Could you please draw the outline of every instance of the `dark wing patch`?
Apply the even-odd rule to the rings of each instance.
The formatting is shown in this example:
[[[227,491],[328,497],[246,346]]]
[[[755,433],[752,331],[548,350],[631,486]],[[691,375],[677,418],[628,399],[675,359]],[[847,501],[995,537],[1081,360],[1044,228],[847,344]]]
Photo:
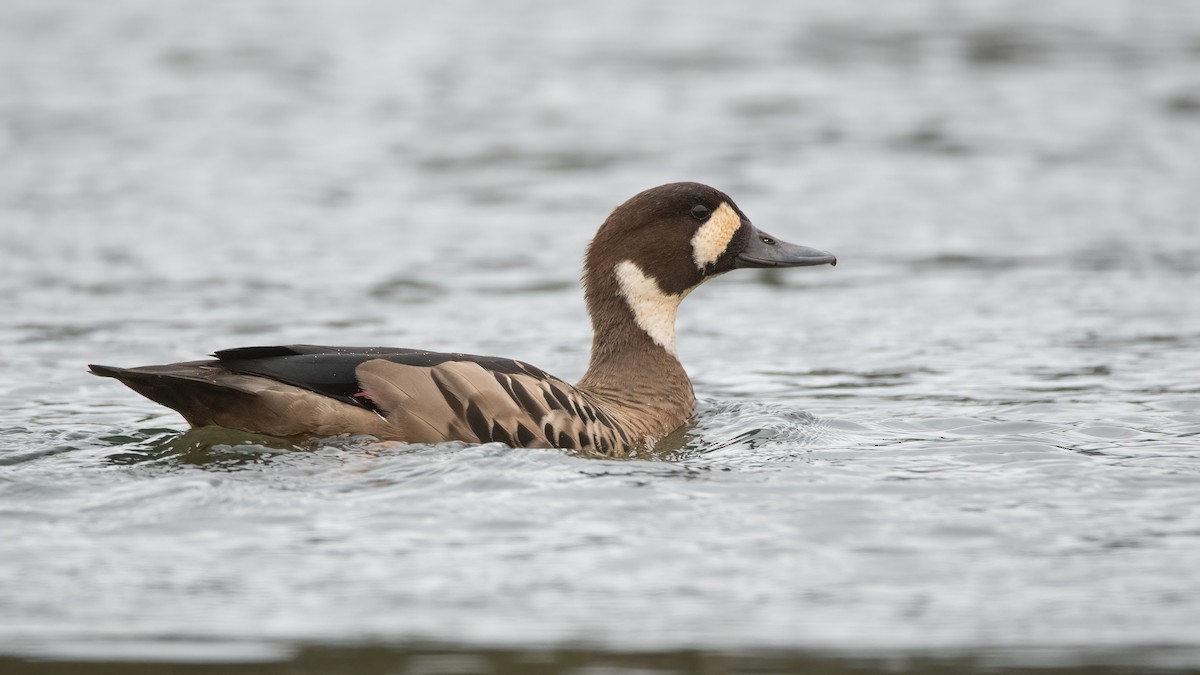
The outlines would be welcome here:
[[[491,427],[490,436],[490,441],[500,442],[514,447],[517,445],[508,431],[497,422],[493,422]]]
[[[512,399],[516,400],[516,396],[511,383],[509,376],[496,372],[492,372],[493,376],[509,396]]]
[[[529,429],[522,424],[518,423],[516,434],[516,439],[519,445],[523,447],[531,444],[536,438],[535,434]]]
[[[425,354],[432,353],[425,350],[406,348],[374,347],[344,347],[299,344],[282,346],[258,346],[235,348],[216,351],[213,356],[223,361],[272,358],[277,357],[322,354],[357,355],[367,355],[371,356]]]
[[[449,382],[447,382],[443,374],[433,369],[431,376],[435,385],[454,413],[460,417],[462,417],[465,410],[463,403],[454,392]]]
[[[512,363],[519,372],[529,375],[539,380],[552,379],[550,375],[538,368],[524,362],[508,360]],[[501,371],[511,374],[517,374],[517,372]]]
[[[570,400],[578,417],[582,420],[588,419],[588,414],[583,410],[585,410],[584,406],[581,406],[578,401]]]
[[[496,439],[492,439],[491,427],[479,407],[472,401],[467,404],[465,416],[467,421],[473,433],[478,437],[481,442],[489,442]]]
[[[612,422],[602,410],[595,408],[594,411],[596,420],[600,423],[604,425],[609,427],[614,426]]]
[[[545,412],[545,410],[518,380],[511,380],[512,389],[516,395],[515,399],[520,406],[535,420],[539,420]]]
[[[549,407],[550,410],[563,410],[564,408],[556,398],[551,395],[550,391],[543,390],[543,397]]]
[[[406,348],[372,347],[341,347],[314,345],[287,345],[283,346],[257,346],[220,350],[214,353],[221,367],[231,372],[268,378],[315,392],[357,406],[384,413],[367,397],[355,396],[362,391],[354,370],[365,361],[380,359],[403,365],[431,368],[450,361],[466,361],[475,363],[496,376],[526,374],[541,378],[549,378],[541,369],[511,359],[458,353],[445,353]],[[519,402],[534,414],[542,410],[542,406],[528,403],[528,392],[522,398],[519,392],[514,391]],[[460,401],[456,409],[461,413],[463,409]],[[452,406],[456,403],[448,398]]]
[[[572,409],[571,402],[563,391],[552,383],[547,385],[548,390],[559,403],[561,408],[569,413]]]
[[[576,449],[574,439],[564,432],[560,432],[556,444],[557,447],[567,449]]]

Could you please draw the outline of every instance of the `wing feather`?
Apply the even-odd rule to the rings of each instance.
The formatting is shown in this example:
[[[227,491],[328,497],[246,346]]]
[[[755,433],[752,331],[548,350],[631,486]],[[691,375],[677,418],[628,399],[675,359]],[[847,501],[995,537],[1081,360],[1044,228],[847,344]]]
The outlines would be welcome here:
[[[364,391],[385,414],[396,438],[412,442],[437,442],[451,440],[474,442],[500,442],[521,447],[558,447],[602,454],[623,453],[629,444],[628,436],[601,408],[569,384],[538,371],[538,375],[514,368],[499,372],[478,361],[443,360],[431,366],[406,364],[384,359],[365,361],[356,369],[356,375]]]
[[[356,368],[356,375],[365,393],[384,411],[390,428],[395,431],[393,439],[409,442],[438,442],[449,440],[449,407],[426,368],[402,365],[383,360],[371,360],[363,363]]]

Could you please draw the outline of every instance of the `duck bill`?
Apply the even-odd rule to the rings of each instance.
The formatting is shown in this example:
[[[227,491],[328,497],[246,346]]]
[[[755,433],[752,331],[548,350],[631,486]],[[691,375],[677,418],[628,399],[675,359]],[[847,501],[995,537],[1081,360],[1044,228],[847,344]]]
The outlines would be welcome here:
[[[835,256],[828,252],[813,248],[785,242],[766,234],[750,225],[750,235],[744,249],[734,260],[733,268],[772,268],[810,266],[827,264],[836,265],[837,261]]]

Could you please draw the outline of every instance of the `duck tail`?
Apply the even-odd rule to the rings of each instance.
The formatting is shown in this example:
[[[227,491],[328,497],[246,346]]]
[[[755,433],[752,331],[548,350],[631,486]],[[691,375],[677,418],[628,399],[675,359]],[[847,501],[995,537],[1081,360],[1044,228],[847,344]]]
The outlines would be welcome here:
[[[89,363],[89,370],[97,376],[114,378],[136,392],[149,399],[178,412],[193,426],[202,426],[215,423],[214,418],[234,406],[243,405],[252,397],[249,393],[214,381],[202,366],[212,365],[213,361],[132,368],[123,368]]]

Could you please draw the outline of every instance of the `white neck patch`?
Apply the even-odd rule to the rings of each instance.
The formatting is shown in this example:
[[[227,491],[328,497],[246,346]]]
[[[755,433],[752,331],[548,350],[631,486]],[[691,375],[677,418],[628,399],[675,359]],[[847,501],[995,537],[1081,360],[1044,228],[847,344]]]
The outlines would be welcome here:
[[[677,310],[681,301],[691,290],[678,295],[665,293],[654,278],[647,276],[634,262],[626,260],[617,264],[614,269],[621,293],[630,307],[637,325],[649,335],[654,342],[661,346],[671,355],[675,355],[675,325]]]
[[[741,226],[741,218],[727,203],[723,203],[711,214],[709,218],[696,232],[691,242],[695,264],[700,269],[717,261],[726,250],[733,236]]]

